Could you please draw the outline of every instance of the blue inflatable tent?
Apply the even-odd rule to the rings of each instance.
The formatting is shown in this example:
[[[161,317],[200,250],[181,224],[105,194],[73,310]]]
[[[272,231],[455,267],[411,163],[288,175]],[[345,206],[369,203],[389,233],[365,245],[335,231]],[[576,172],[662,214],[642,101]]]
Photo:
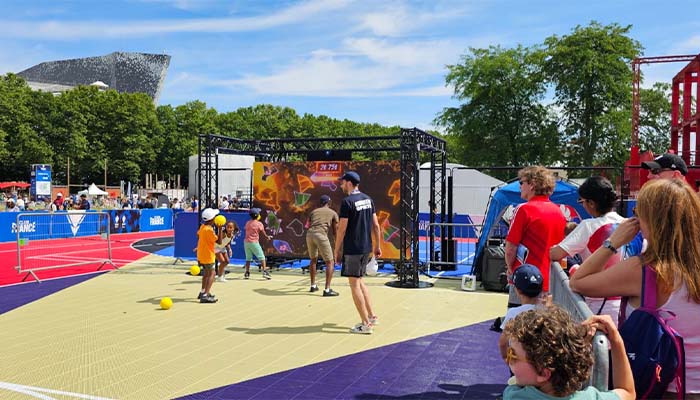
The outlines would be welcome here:
[[[525,202],[520,196],[520,182],[516,180],[501,187],[496,190],[491,197],[480,235],[477,244],[474,259],[481,260],[481,254],[488,243],[488,239],[491,238],[495,231],[500,230],[502,217],[509,206],[515,206]],[[568,221],[580,222],[580,220],[591,217],[578,202],[578,186],[567,181],[559,180],[556,183],[554,193],[549,197],[554,203],[559,204]],[[473,269],[478,271],[481,267],[479,260]]]

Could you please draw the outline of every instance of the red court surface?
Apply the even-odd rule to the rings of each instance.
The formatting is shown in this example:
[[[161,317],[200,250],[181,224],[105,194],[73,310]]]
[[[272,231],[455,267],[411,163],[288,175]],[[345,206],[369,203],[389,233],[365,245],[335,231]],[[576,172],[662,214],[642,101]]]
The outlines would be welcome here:
[[[162,231],[116,234],[111,235],[112,261],[118,268],[152,253],[150,253],[132,248],[133,243],[142,239],[173,236],[173,230]],[[0,243],[0,287],[25,282],[34,282],[34,278],[25,273],[19,274],[16,269],[17,263],[17,242],[12,242]],[[73,257],[80,258],[76,253],[81,251],[89,255],[90,247],[76,250],[75,245],[78,241],[71,238],[66,239],[56,239],[42,243],[44,245],[43,252],[47,258],[59,259],[63,257],[65,259]],[[112,266],[106,265],[99,271],[100,263],[92,263],[78,266],[56,268],[36,271],[36,274],[40,280],[63,277],[111,270]]]

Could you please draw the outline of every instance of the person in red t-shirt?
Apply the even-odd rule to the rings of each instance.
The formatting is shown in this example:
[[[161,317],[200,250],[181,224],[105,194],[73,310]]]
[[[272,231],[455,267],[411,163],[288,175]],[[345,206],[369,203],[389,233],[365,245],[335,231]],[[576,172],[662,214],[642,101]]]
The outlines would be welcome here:
[[[518,266],[525,263],[531,264],[538,267],[543,277],[543,293],[549,292],[549,272],[550,268],[549,249],[563,240],[566,220],[559,206],[549,201],[549,196],[553,193],[556,181],[552,172],[541,166],[532,166],[521,169],[518,173],[522,198],[527,201],[516,209],[509,232],[506,238],[505,257],[509,278]],[[517,296],[510,296],[509,301],[509,307],[520,305]],[[511,293],[513,288],[511,284]]]

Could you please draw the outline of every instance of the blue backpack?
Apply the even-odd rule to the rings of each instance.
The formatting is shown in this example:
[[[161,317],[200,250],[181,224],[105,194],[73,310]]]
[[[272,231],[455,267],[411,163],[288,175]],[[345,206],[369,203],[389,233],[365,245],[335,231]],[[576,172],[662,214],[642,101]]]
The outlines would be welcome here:
[[[625,321],[625,312],[627,304],[627,298],[622,299],[620,310],[620,326],[619,331],[623,340],[634,378],[636,394],[638,399],[657,399],[662,397],[671,382],[675,382],[679,399],[685,398],[685,359],[683,338],[666,323],[675,318],[675,314],[667,310],[657,309],[656,304],[656,272],[650,267],[646,265],[642,269],[642,283],[641,304]]]

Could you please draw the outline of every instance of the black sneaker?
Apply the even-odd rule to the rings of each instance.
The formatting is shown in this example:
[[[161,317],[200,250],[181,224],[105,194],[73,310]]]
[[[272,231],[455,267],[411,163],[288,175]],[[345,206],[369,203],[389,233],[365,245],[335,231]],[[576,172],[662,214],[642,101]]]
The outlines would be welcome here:
[[[339,293],[334,291],[335,290],[329,289],[323,291],[323,297],[326,297],[339,296]]]
[[[262,274],[264,278],[270,280],[272,278],[270,273],[266,270],[264,270]]]
[[[312,286],[311,286],[309,291],[312,293],[317,291],[319,290],[318,286],[314,285]]]
[[[200,299],[200,303],[215,303],[219,300],[212,295],[208,295],[210,296],[205,296]]]
[[[251,272],[247,271],[244,274],[244,279],[249,279],[250,273]]]
[[[199,292],[197,299],[201,300],[205,295],[205,293],[203,292]]]

